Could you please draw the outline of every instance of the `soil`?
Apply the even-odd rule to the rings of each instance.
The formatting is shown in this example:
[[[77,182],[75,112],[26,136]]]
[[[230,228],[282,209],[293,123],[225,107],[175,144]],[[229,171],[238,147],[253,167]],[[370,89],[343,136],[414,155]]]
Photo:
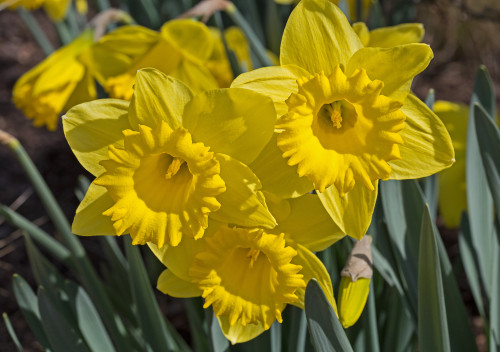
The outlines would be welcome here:
[[[500,33],[500,19],[485,19],[477,16],[481,9],[474,8],[473,12],[459,8],[444,0],[422,3],[418,8],[420,18],[428,32],[423,42],[430,43],[435,53],[435,58],[426,71],[415,79],[414,90],[419,97],[424,97],[430,88],[434,88],[438,99],[469,103],[476,70],[480,64],[485,64],[491,75],[497,92],[496,99],[500,103],[500,64],[494,59],[500,57],[499,44],[494,42],[494,33]],[[86,175],[91,178],[76,160],[66,142],[61,129],[53,132],[34,127],[11,102],[11,93],[14,83],[22,74],[42,60],[44,56],[21,19],[16,12],[0,11],[0,128],[18,138],[37,166],[68,218],[72,220],[78,201],[74,193],[79,175]],[[23,318],[13,297],[11,278],[14,273],[20,274],[35,288],[35,282],[30,269],[22,234],[0,219],[0,311],[8,314],[26,351],[40,351],[41,347],[36,341]],[[38,223],[49,233],[56,233],[22,169],[7,147],[0,145],[0,204],[18,206],[17,211],[27,218]],[[159,295],[160,304],[177,327],[187,327],[179,302],[167,306],[167,296]],[[55,46],[59,45],[54,28],[42,12],[35,10],[34,15],[44,29]],[[457,255],[456,231],[444,231],[444,236],[452,262]],[[15,350],[2,322],[0,322],[0,351],[11,351]],[[98,244],[90,238],[83,241],[90,255],[97,258],[101,257]],[[470,309],[471,316],[477,315],[465,281],[462,285],[464,298]],[[484,335],[478,334],[478,345],[485,346]],[[474,326],[479,319],[473,318]]]

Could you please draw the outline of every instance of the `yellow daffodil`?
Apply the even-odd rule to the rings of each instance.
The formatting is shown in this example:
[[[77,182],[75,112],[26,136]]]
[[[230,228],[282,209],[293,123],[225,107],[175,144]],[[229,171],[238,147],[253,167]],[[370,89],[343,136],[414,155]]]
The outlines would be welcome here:
[[[466,105],[444,101],[436,101],[434,108],[435,112],[443,122],[451,136],[456,157],[456,161],[454,165],[448,169],[442,171],[438,174],[439,178],[439,211],[446,226],[450,228],[458,227],[460,222],[461,213],[467,209],[466,192],[465,167],[465,156],[466,146],[467,124],[469,110]]]
[[[66,17],[67,12],[71,4],[71,0],[45,0],[44,7],[45,10],[49,16],[53,21],[59,21]]]
[[[45,0],[0,0],[0,8],[4,8],[6,7],[11,10],[14,10],[20,7],[23,7],[29,10],[33,10],[38,8],[42,6],[44,4]]]
[[[424,36],[425,32],[423,25],[419,23],[406,23],[393,26],[383,27],[370,31],[364,22],[357,22],[352,25],[353,29],[359,37],[363,46],[376,47],[382,47],[389,48],[395,46],[421,42]]]
[[[90,72],[83,59],[87,54],[93,42],[93,32],[89,30],[82,34],[70,44],[56,51],[39,64],[22,76],[16,83],[13,89],[13,100],[18,108],[22,110],[27,117],[34,120],[34,126],[45,126],[50,130],[56,130],[59,114],[77,104],[95,99],[96,95],[95,84]]]
[[[437,116],[409,90],[413,77],[427,66],[433,55],[431,49],[426,44],[409,44],[386,48],[363,47],[362,43],[339,8],[329,2],[321,0],[302,0],[293,11],[285,28],[281,46],[281,67],[267,67],[243,74],[236,78],[231,86],[255,90],[273,98],[279,118],[276,125],[277,144],[283,156],[301,178],[305,178],[314,185],[325,207],[344,233],[360,239],[368,228],[375,203],[379,180],[417,178],[427,176],[450,166],[454,160],[454,152],[448,132]],[[295,178],[284,179],[289,189],[295,188],[295,192],[304,191],[305,183],[299,187]]]
[[[160,248],[167,244],[175,247],[184,238],[202,238],[209,218],[242,226],[261,226],[271,228],[275,227],[275,220],[269,212],[263,197],[259,180],[245,164],[253,161],[272,136],[275,113],[272,101],[265,96],[243,89],[231,89],[208,91],[195,95],[182,82],[151,68],[138,71],[131,102],[112,99],[98,100],[72,108],[63,119],[64,132],[71,148],[82,165],[96,177],[79,207],[73,222],[73,233],[80,235],[119,235],[130,233],[134,244],[154,243]]]
[[[104,36],[94,46],[92,51],[94,67],[97,79],[112,98],[130,100],[133,93],[133,87],[137,70],[148,67],[155,68],[173,77],[181,80],[196,92],[218,88],[217,81],[204,65],[212,52],[213,42],[208,28],[203,23],[185,19],[169,21],[162,26],[161,33],[136,25],[124,26]]]
[[[6,7],[9,9],[14,10],[20,7],[25,8],[29,10],[34,10],[44,6],[44,9],[53,21],[60,21],[65,17],[71,3],[71,0],[0,0],[0,9]]]
[[[357,0],[346,0],[347,9],[349,16],[352,21],[357,20],[366,20],[369,16],[374,0],[361,0],[360,4],[361,4],[360,12],[358,15],[358,9]],[[286,5],[296,4],[301,0],[275,0],[275,2],[279,4]],[[342,0],[328,0],[339,7],[341,4]]]
[[[304,309],[305,286],[310,279],[315,278],[321,285],[332,306],[336,309],[331,280],[324,266],[312,252],[324,249],[344,236],[330,219],[316,195],[308,194],[295,199],[286,200],[270,205],[279,225],[271,230],[253,227],[241,228],[211,221],[204,237],[200,240],[188,239],[176,247],[165,246],[162,250],[153,245],[149,246],[167,268],[158,278],[158,288],[164,293],[177,297],[191,297],[202,296],[205,301],[204,308],[212,306],[224,334],[233,344],[248,341],[268,329],[274,321],[282,322],[281,313],[287,304],[292,304]]]

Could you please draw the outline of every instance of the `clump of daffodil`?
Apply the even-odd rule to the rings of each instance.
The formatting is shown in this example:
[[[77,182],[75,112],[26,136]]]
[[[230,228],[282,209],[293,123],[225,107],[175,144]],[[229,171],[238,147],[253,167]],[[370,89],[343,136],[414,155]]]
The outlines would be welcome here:
[[[63,47],[52,54],[39,64],[19,78],[13,89],[13,100],[17,107],[22,110],[27,117],[33,120],[35,126],[45,126],[50,130],[55,130],[61,113],[78,104],[95,99],[96,95],[95,83],[86,63],[86,57],[93,42],[93,34],[92,30],[87,30],[67,46]]]
[[[467,124],[469,112],[469,108],[465,105],[446,101],[436,101],[434,108],[435,112],[443,122],[451,136],[456,157],[456,161],[454,165],[448,169],[442,171],[438,174],[439,180],[439,211],[446,226],[451,228],[459,226],[461,214],[467,208],[465,170],[466,164],[465,160],[466,146]]]
[[[151,68],[138,71],[131,102],[112,99],[98,100],[77,106],[69,111],[63,119],[64,132],[71,148],[82,165],[96,177],[79,207],[73,222],[73,233],[80,235],[115,235],[130,234],[134,244],[155,243],[158,247],[178,245],[184,237],[198,239],[203,236],[209,218],[242,226],[260,226],[271,228],[275,226],[275,220],[269,212],[263,197],[259,180],[246,165],[254,160],[271,137],[275,115],[272,101],[265,96],[243,89],[229,89],[209,91],[194,95],[184,83]]]
[[[389,48],[395,46],[421,42],[424,36],[425,32],[423,25],[419,23],[407,23],[391,26],[378,28],[370,31],[364,22],[357,22],[352,24],[353,29],[359,37],[362,44],[366,47],[382,47]]]
[[[161,31],[157,32],[141,26],[134,25],[124,26],[104,36],[93,46],[92,53],[95,73],[97,79],[112,98],[131,100],[137,70],[149,67],[155,68],[173,77],[181,80],[196,92],[218,88],[217,82],[210,72],[204,65],[212,52],[213,40],[207,27],[202,23],[187,19],[169,21],[162,26]]]
[[[343,236],[322,206],[317,196],[308,194],[301,197],[269,204],[279,225],[273,229],[264,229],[260,227],[239,227],[211,221],[204,237],[199,240],[188,239],[176,247],[166,246],[160,250],[154,245],[149,246],[167,268],[159,277],[157,286],[163,292],[175,297],[204,297],[204,308],[212,307],[224,334],[233,344],[248,341],[268,329],[275,321],[282,322],[282,311],[288,303],[304,308],[305,287],[310,279],[315,278],[321,285],[332,306],[336,309],[331,279],[323,264],[312,252],[325,249]]]
[[[370,222],[376,199],[379,180],[417,178],[432,174],[450,166],[454,160],[454,152],[448,132],[437,116],[421,101],[410,92],[411,80],[427,66],[433,55],[428,45],[415,43],[386,48],[364,47],[340,9],[328,1],[316,0],[303,0],[294,9],[287,23],[281,43],[280,67],[268,67],[240,75],[233,83],[231,87],[241,87],[258,91],[273,98],[279,118],[276,123],[277,145],[288,165],[295,168],[297,175],[311,181],[328,212],[344,233],[360,239],[365,233]],[[289,178],[286,183],[293,184],[297,179]]]
[[[372,264],[371,245],[372,240],[370,236],[365,236],[362,240],[356,242],[348,258],[344,267],[341,272],[341,278],[338,297],[338,307],[339,319],[343,327],[347,328],[355,324],[359,318],[363,310],[367,300],[369,292],[370,281],[373,274]]]

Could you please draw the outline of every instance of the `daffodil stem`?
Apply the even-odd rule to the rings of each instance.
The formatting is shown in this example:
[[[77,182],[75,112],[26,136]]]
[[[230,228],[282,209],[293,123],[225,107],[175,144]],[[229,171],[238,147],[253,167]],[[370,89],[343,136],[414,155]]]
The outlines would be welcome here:
[[[44,31],[43,31],[34,17],[31,13],[20,7],[18,8],[18,12],[20,16],[27,26],[35,39],[44,52],[47,56],[51,54],[54,50],[54,48],[48,39]]]
[[[11,225],[20,229],[25,232],[42,247],[48,251],[55,259],[63,263],[69,264],[71,257],[71,253],[67,249],[51,236],[33,223],[5,205],[0,204],[0,215],[4,217]]]
[[[220,32],[222,41],[225,49],[226,54],[228,58],[233,75],[233,77],[237,77],[238,75],[242,73],[241,67],[240,67],[237,59],[236,56],[233,51],[229,49],[224,33],[224,27],[221,15],[219,11],[214,12],[214,18],[217,26]]]
[[[54,22],[54,24],[58,33],[62,43],[65,45],[69,44],[72,40],[72,36],[66,24],[62,21],[57,21],[59,22]]]
[[[232,3],[226,7],[225,11],[231,18],[241,29],[245,34],[249,41],[250,45],[254,52],[257,57],[264,66],[274,66],[267,54],[266,49],[257,36],[251,27],[242,15]]]

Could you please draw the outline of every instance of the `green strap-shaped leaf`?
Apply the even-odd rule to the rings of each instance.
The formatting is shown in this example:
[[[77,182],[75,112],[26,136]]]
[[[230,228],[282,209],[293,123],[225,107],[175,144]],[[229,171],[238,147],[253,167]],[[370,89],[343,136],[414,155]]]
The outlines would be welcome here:
[[[476,103],[483,105],[487,110],[492,110],[491,105],[492,93],[491,81],[487,72],[483,68],[478,71],[476,78],[469,114],[467,131],[466,158],[466,190],[471,236],[473,246],[478,260],[480,277],[485,288],[491,287],[493,253],[491,244],[494,239],[493,226],[493,200],[488,186],[482,159],[478,143],[478,136],[476,132],[475,114],[481,111],[475,108]],[[489,290],[485,289],[486,295],[489,296]]]
[[[287,336],[287,352],[304,352],[306,347],[307,327],[305,312],[301,309],[295,306],[289,305],[284,313],[288,313],[284,319],[285,323],[288,328],[287,333],[284,335]]]
[[[76,309],[78,325],[82,334],[90,349],[95,352],[104,351],[113,351],[114,349],[112,342],[107,333],[99,315],[93,303],[83,288],[78,287],[75,304],[76,304]]]
[[[152,290],[145,267],[140,254],[138,247],[132,245],[130,240],[128,239],[125,246],[126,252],[130,267],[130,277],[131,289],[137,310],[137,318],[145,340],[149,345],[153,351],[178,351],[179,347],[172,336],[169,332]]]
[[[481,286],[479,274],[479,267],[475,251],[473,246],[468,218],[466,213],[463,213],[461,218],[458,239],[460,255],[473,297],[481,317],[486,320],[487,319],[481,292]]]
[[[487,180],[495,206],[497,217],[497,219],[500,219],[500,131],[492,119],[481,105],[475,103],[474,108],[474,119],[477,138],[479,149]]]
[[[309,281],[306,289],[305,300],[305,308],[307,321],[312,343],[317,352],[346,352],[353,351],[352,347],[337,316],[317,281],[313,279]]]
[[[23,350],[22,346],[17,336],[8,316],[7,313],[3,313],[3,317],[6,328],[8,333],[15,345],[18,352],[22,352]]]
[[[500,351],[500,247],[498,242],[491,245],[496,248],[495,254],[495,258],[493,264],[493,274],[491,290],[490,297],[491,297],[490,306],[490,342],[489,340],[490,351]],[[498,235],[499,230],[497,226],[496,230]]]
[[[282,326],[279,322],[275,321],[271,326],[270,331],[270,346],[271,352],[281,352],[282,348]]]
[[[210,344],[210,351],[213,352],[223,351],[227,351],[229,347],[229,342],[223,334],[220,327],[219,323],[213,312],[211,307],[205,310],[205,315],[208,326],[209,335],[208,333]]]
[[[439,351],[446,352],[450,351],[450,346],[443,287],[439,257],[435,235],[433,229],[431,217],[427,205],[423,213],[421,229],[419,256],[418,287],[418,333],[419,349],[422,351]]]
[[[29,285],[21,276],[14,274],[13,279],[13,289],[16,300],[30,328],[33,332],[38,340],[45,350],[50,350],[50,345],[40,320],[40,315],[38,307],[38,301],[37,297]]]
[[[65,352],[69,351],[80,352],[86,352],[90,350],[85,345],[83,340],[77,332],[77,327],[73,325],[69,322],[61,311],[59,306],[54,304],[44,288],[40,287],[38,294],[38,302],[42,325],[54,352]]]

